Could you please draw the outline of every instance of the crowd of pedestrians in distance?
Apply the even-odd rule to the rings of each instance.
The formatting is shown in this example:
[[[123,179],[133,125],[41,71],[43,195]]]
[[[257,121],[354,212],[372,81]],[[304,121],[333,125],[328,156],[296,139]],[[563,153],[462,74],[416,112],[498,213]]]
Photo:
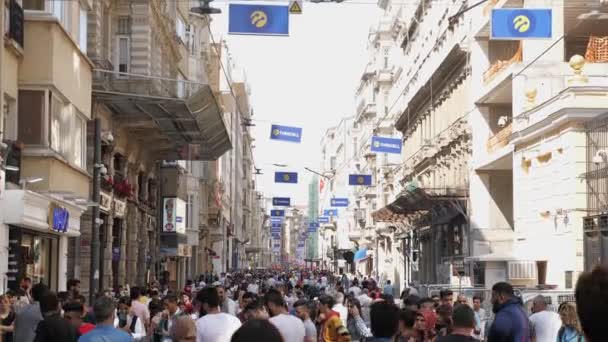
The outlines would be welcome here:
[[[33,284],[29,278],[21,279],[19,288],[0,296],[0,342],[124,342],[128,341],[161,342],[348,342],[474,342],[478,341],[501,342],[608,342],[608,267],[598,266],[593,271],[580,275],[575,292],[575,302],[562,302],[555,312],[549,306],[546,298],[540,295],[533,299],[530,315],[511,285],[505,282],[495,283],[488,298],[466,296],[448,289],[442,290],[437,296],[421,297],[415,287],[406,288],[397,301],[391,281],[380,284],[372,277],[360,278],[320,271],[293,270],[284,272],[264,270],[215,275],[207,274],[189,282],[182,291],[171,291],[152,284],[145,288],[123,286],[115,292],[99,293],[91,308],[81,293],[79,279],[70,279],[67,292],[53,293],[43,283]]]

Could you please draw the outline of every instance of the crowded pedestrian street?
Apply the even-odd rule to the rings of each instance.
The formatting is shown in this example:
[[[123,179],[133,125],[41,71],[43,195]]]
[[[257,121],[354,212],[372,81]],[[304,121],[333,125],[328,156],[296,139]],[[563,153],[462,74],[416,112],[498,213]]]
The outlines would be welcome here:
[[[0,48],[0,342],[503,342],[608,342],[605,323],[608,309],[608,0],[0,0],[0,23],[4,43]]]

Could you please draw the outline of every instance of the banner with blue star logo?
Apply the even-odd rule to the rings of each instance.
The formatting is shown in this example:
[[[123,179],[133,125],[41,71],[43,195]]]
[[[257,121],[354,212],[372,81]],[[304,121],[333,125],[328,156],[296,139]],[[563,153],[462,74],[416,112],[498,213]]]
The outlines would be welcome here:
[[[390,138],[377,136],[373,136],[371,143],[371,151],[373,152],[388,153],[399,154],[401,153],[402,145],[401,139],[397,138]]]
[[[285,5],[271,5],[249,4],[229,4],[229,34],[240,35],[258,35],[281,36],[289,36],[289,6]]]
[[[275,172],[275,183],[284,183],[297,184],[298,182],[298,176],[297,172]]]
[[[285,215],[285,211],[283,210],[271,210],[270,215],[272,217],[284,217]]]
[[[372,177],[371,175],[357,174],[353,174],[349,175],[349,185],[360,186],[367,185],[371,185],[372,183]]]
[[[271,125],[271,132],[270,139],[275,140],[280,140],[290,142],[300,143],[302,135],[302,128],[285,126],[279,125]]]
[[[288,197],[274,197],[273,196],[272,201],[273,206],[282,206],[289,207],[290,205],[290,198]]]
[[[320,216],[318,219],[319,223],[328,223],[330,222],[330,218],[326,216]]]
[[[325,209],[323,212],[323,216],[327,216],[331,217],[334,216],[338,216],[338,209]]]
[[[330,205],[333,207],[346,207],[349,205],[349,201],[348,198],[332,198],[330,201]]]
[[[512,8],[492,9],[491,24],[491,39],[498,40],[545,39],[552,38],[552,9],[534,9]]]
[[[308,231],[309,233],[313,233],[317,231],[319,227],[319,223],[315,222],[311,222],[310,224],[309,222]]]

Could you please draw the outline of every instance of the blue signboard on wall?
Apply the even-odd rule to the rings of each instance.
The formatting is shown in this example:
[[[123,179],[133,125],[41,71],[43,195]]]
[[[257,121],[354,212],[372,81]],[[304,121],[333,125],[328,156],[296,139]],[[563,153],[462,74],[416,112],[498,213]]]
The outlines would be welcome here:
[[[53,231],[60,232],[67,232],[69,225],[69,213],[66,208],[60,207],[53,205],[50,210],[50,226]]]
[[[390,138],[377,136],[373,136],[371,144],[371,151],[373,152],[388,153],[399,154],[401,153],[402,145],[401,139],[395,138]]]

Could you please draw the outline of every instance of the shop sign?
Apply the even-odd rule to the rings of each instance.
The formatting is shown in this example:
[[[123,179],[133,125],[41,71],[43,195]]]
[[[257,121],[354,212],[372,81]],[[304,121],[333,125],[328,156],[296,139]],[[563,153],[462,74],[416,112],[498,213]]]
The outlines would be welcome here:
[[[112,201],[111,195],[104,192],[100,192],[100,201],[99,206],[100,210],[107,212],[111,211]]]
[[[185,217],[186,205],[185,201],[175,197],[169,197],[163,199],[163,232],[175,232],[183,234],[186,234],[186,229],[184,219]]]
[[[51,230],[58,232],[67,232],[69,224],[69,213],[67,209],[59,206],[55,204],[51,204],[49,210],[49,226]]]
[[[119,218],[123,218],[125,216],[126,208],[126,202],[114,199],[113,206],[114,216]]]

